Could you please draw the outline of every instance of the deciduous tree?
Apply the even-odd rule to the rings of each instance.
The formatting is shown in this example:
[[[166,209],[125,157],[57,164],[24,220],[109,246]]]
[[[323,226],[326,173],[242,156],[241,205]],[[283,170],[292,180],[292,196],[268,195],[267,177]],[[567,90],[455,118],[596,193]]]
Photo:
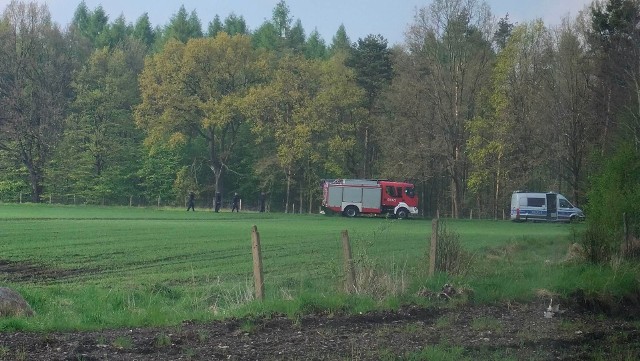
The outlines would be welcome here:
[[[491,204],[491,216],[500,217],[500,205],[507,204],[507,195],[513,190],[527,188],[554,189],[555,183],[549,175],[550,170],[544,165],[552,165],[556,155],[550,149],[556,149],[557,132],[551,131],[550,92],[547,87],[551,76],[551,41],[549,33],[540,20],[533,23],[518,25],[513,31],[503,50],[498,54],[491,81],[492,86],[488,110],[469,121],[466,126],[469,133],[467,144],[469,157],[473,166],[468,181],[470,188],[477,197],[489,194],[493,195],[490,199],[480,200]]]
[[[476,115],[478,96],[489,78],[492,55],[491,43],[492,27],[490,13],[486,4],[473,0],[435,0],[432,4],[419,10],[408,34],[408,42],[411,50],[423,65],[431,90],[424,99],[433,109],[431,131],[436,132],[443,141],[445,146],[442,150],[446,163],[450,184],[451,215],[459,218],[462,210],[466,183],[467,163],[465,148],[467,137],[465,124]]]
[[[133,118],[132,109],[139,101],[137,77],[142,68],[146,48],[135,41],[127,45],[123,44],[118,48],[111,50],[104,48],[96,50],[82,70],[77,73],[73,85],[76,97],[72,104],[72,113],[67,119],[63,140],[58,148],[51,172],[50,187],[60,192],[81,195],[88,201],[98,202],[131,196],[138,193],[137,185],[138,161],[141,157],[141,147],[142,133],[136,128]]]
[[[46,167],[62,132],[62,125],[70,92],[71,59],[68,54],[68,44],[57,26],[52,23],[48,8],[43,5],[12,1],[3,13],[0,23],[0,110],[0,148],[13,158],[20,161],[27,169],[32,202],[40,202],[42,194]]]
[[[340,162],[354,143],[352,138],[355,134],[353,115],[358,113],[362,93],[355,84],[353,74],[339,61],[322,62],[315,60],[309,60],[297,55],[285,55],[279,62],[268,84],[251,92],[251,109],[255,119],[254,132],[262,139],[274,138],[278,161],[285,175],[286,185],[285,212],[290,209],[292,187],[296,179],[301,193],[304,185],[308,186],[310,203],[320,174],[326,174],[331,171],[344,172],[344,164]],[[302,203],[302,194],[299,199]]]
[[[562,168],[562,177],[568,182],[573,201],[579,204],[585,199],[587,162],[589,153],[595,151],[598,142],[596,130],[597,120],[589,109],[593,100],[591,91],[593,84],[592,76],[594,67],[592,59],[588,56],[586,40],[575,23],[566,18],[562,25],[557,31],[556,52],[552,66],[553,74],[550,78],[551,103],[553,107],[553,127],[559,134],[558,154]]]
[[[225,171],[234,167],[229,162],[237,145],[236,141],[239,130],[245,120],[242,110],[244,99],[250,87],[258,81],[264,72],[264,64],[257,52],[252,49],[250,37],[243,35],[230,36],[225,33],[220,33],[214,38],[191,39],[186,45],[176,41],[169,41],[162,52],[148,59],[140,79],[142,102],[136,109],[136,121],[147,133],[146,140],[148,144],[160,143],[183,144],[191,140],[202,139],[206,144],[206,152],[201,155],[207,162],[212,172],[212,183],[215,191],[222,191],[222,176]]]

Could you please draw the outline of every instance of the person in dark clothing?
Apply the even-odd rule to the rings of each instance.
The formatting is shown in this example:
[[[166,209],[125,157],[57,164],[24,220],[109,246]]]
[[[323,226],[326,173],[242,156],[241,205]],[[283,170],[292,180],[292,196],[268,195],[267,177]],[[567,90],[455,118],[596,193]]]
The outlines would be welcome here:
[[[189,194],[188,205],[187,211],[191,210],[195,211],[195,207],[194,209],[195,203],[195,196],[194,192],[190,192]]]
[[[238,194],[239,193],[234,193],[234,195],[232,199],[232,213],[235,209],[236,212],[239,212],[239,208],[240,198]]]
[[[216,192],[215,195],[215,212],[218,213],[220,209],[222,203],[221,194],[220,192]]]
[[[263,193],[262,191],[259,197],[259,200],[260,212],[263,213],[265,212],[265,201],[266,199],[264,191]]]

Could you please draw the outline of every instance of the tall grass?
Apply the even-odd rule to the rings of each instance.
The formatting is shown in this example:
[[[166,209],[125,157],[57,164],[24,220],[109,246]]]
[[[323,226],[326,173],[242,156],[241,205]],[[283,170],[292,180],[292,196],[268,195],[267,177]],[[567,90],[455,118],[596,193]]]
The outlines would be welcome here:
[[[11,287],[22,293],[35,311],[36,317],[0,320],[0,330],[37,330],[89,329],[177,324],[184,320],[206,320],[234,315],[280,312],[292,315],[314,311],[337,312],[363,311],[379,307],[396,307],[405,302],[422,302],[413,295],[421,288],[439,290],[445,282],[474,290],[476,302],[531,299],[539,288],[565,294],[576,288],[613,293],[637,289],[638,266],[624,263],[609,267],[564,262],[573,232],[571,226],[551,224],[521,224],[491,221],[447,221],[447,229],[459,235],[459,244],[474,257],[468,272],[459,275],[440,273],[431,279],[427,277],[431,222],[418,219],[406,221],[364,217],[352,219],[311,215],[194,212],[172,209],[35,205],[0,205],[0,285]],[[266,297],[264,303],[253,300],[251,229],[256,224],[261,236]],[[342,259],[341,230],[349,230],[357,271],[359,294],[349,296],[342,293],[344,277]]]

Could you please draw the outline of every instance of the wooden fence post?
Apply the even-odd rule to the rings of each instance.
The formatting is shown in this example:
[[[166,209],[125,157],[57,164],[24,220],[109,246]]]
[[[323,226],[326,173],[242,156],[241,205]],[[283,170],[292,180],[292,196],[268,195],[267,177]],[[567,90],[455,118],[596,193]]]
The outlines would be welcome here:
[[[356,288],[355,268],[353,262],[351,251],[350,239],[347,230],[342,230],[342,239],[344,258],[344,267],[346,275],[346,282],[345,286],[347,293],[355,292]]]
[[[260,237],[256,225],[252,226],[252,243],[253,263],[253,267],[255,290],[255,295],[256,299],[260,300],[264,300],[264,287],[263,274],[262,261],[260,241]]]
[[[440,219],[436,218],[432,220],[432,229],[431,236],[430,253],[429,274],[429,278],[433,276],[435,272],[436,254],[438,238],[438,232],[439,220]]]

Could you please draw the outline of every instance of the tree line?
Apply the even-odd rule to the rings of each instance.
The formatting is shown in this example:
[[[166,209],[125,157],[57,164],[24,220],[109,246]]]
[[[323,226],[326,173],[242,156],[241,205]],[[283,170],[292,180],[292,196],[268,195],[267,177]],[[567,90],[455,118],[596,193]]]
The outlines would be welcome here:
[[[433,0],[418,9],[408,24],[405,42],[391,47],[383,36],[371,34],[352,42],[342,25],[328,44],[315,29],[307,35],[300,20],[294,20],[284,0],[275,5],[271,18],[256,29],[249,29],[242,15],[216,16],[204,30],[197,13],[181,6],[166,25],[153,27],[146,13],[130,24],[122,15],[111,22],[101,6],[91,10],[81,1],[66,29],[53,22],[47,6],[13,0],[2,12],[0,31],[0,201],[15,201],[21,193],[38,203],[51,194],[76,196],[90,204],[129,204],[134,196],[139,204],[153,204],[158,197],[181,206],[190,190],[210,206],[216,191],[227,197],[237,191],[248,204],[257,203],[258,194],[266,192],[271,210],[316,212],[320,204],[322,178],[382,178],[415,182],[425,215],[503,217],[513,190],[561,191],[579,205],[589,201],[593,187],[603,182],[608,165],[637,158],[640,141],[640,4],[638,0],[596,1],[574,18],[567,18],[553,28],[538,20],[515,25],[507,15],[497,20],[486,3],[476,0]]]

